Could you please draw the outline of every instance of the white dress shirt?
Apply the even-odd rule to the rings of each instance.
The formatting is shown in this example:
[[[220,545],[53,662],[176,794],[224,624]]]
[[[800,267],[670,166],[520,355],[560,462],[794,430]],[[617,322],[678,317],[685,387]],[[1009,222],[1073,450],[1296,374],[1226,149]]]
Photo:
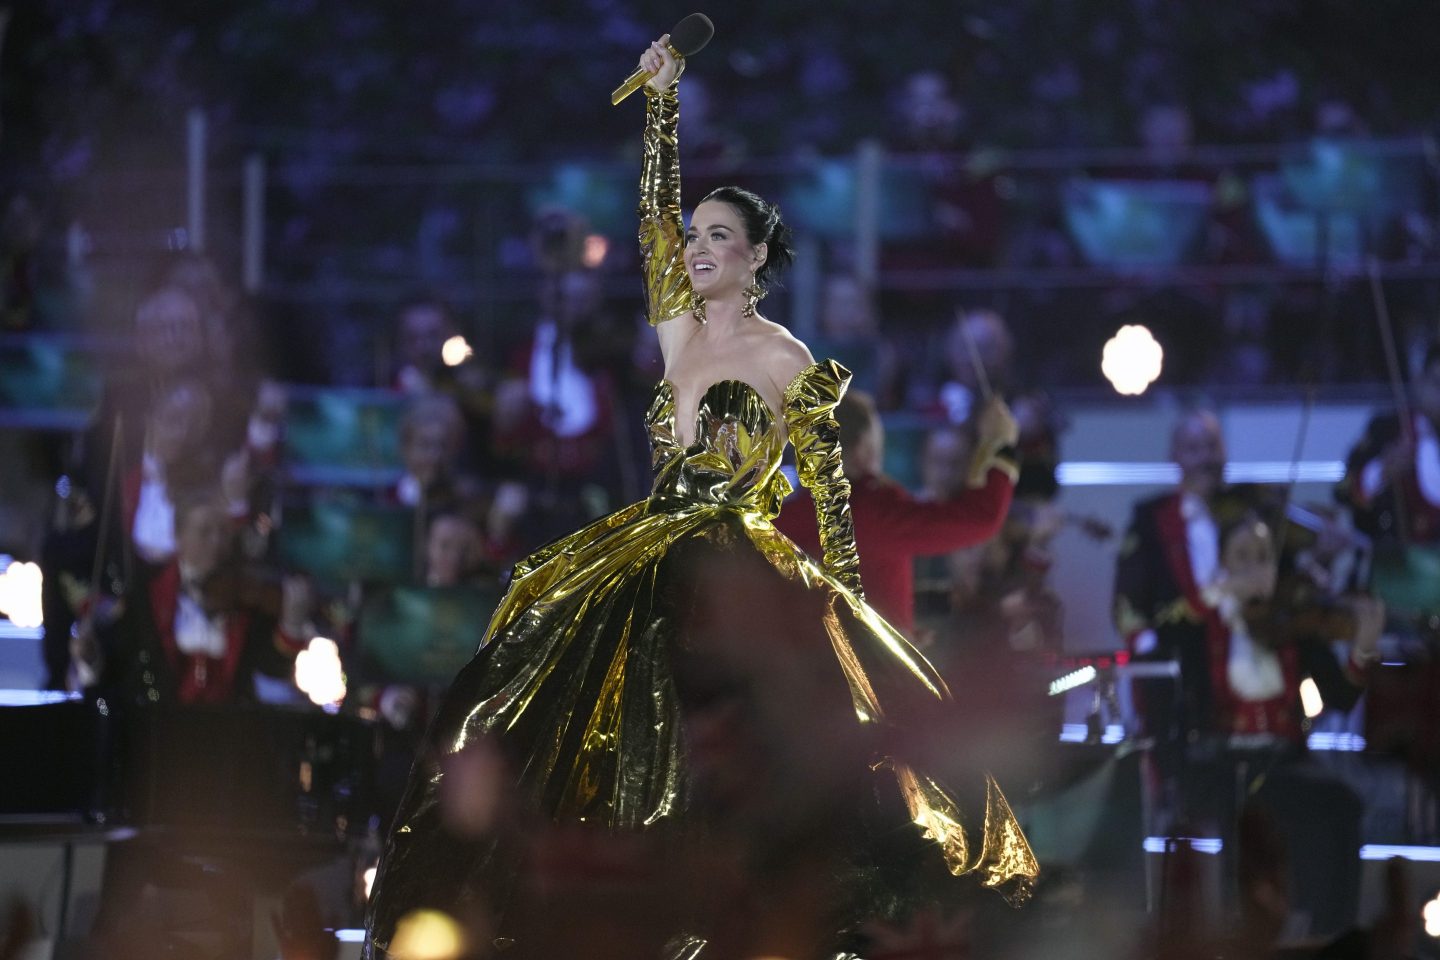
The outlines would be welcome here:
[[[163,563],[173,557],[176,549],[174,529],[174,506],[169,496],[163,467],[148,451],[143,458],[139,499],[131,533],[135,548],[143,559],[151,563]]]
[[[542,419],[548,429],[559,437],[574,437],[583,434],[594,426],[598,418],[598,406],[593,382],[574,362],[571,342],[567,340],[556,349],[557,329],[553,322],[543,320],[535,329],[529,374],[529,392],[531,400],[542,412]]]

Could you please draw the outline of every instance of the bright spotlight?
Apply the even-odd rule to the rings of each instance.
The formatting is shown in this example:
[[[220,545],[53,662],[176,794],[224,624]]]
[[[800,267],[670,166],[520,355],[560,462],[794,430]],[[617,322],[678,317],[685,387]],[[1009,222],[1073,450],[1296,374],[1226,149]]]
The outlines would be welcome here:
[[[446,340],[442,346],[441,353],[442,359],[445,364],[452,367],[460,365],[473,356],[474,351],[463,336],[455,335]]]
[[[1094,666],[1086,665],[1051,682],[1049,686],[1049,696],[1055,696],[1095,680],[1098,674]]]
[[[377,867],[371,866],[364,871],[363,876],[365,900],[369,901],[377,873]]]
[[[9,563],[0,577],[0,613],[9,618],[19,628],[34,628],[43,625],[42,595],[43,575],[37,563],[15,561]]]
[[[1422,910],[1422,915],[1426,932],[1430,937],[1440,939],[1440,893],[1437,893],[1436,897],[1425,904]]]
[[[1136,396],[1142,394],[1160,375],[1163,363],[1163,348],[1148,329],[1141,325],[1124,325],[1104,345],[1102,357],[1102,372],[1117,392],[1123,395]]]
[[[1324,711],[1324,703],[1318,687],[1312,678],[1307,677],[1300,683],[1300,695],[1303,709],[1306,717],[1312,719],[1319,716]]]
[[[308,646],[297,655],[295,665],[295,683],[316,706],[333,707],[342,702],[347,692],[346,679],[336,643],[328,638],[317,636],[311,640]]]
[[[437,910],[421,909],[408,913],[399,920],[389,948],[390,955],[398,960],[450,960],[463,954],[466,947],[464,934],[459,924],[450,916]]]

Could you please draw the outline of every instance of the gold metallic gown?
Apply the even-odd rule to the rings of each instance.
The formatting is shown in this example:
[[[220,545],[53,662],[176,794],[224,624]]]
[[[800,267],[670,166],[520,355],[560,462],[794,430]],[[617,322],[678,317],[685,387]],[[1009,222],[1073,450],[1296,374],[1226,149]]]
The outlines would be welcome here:
[[[932,665],[863,601],[834,411],[850,379],[842,365],[825,359],[801,370],[783,392],[783,409],[776,411],[749,384],[729,379],[709,386],[698,405],[689,446],[678,439],[675,391],[667,380],[656,385],[646,418],[655,477],[651,495],[544,547],[518,564],[478,655],[457,677],[432,727],[383,856],[368,924],[375,945],[386,945],[399,917],[418,906],[435,903],[497,865],[494,846],[467,847],[446,836],[439,813],[443,758],[485,737],[499,743],[513,763],[520,797],[557,821],[580,821],[620,830],[685,829],[693,790],[684,737],[687,688],[705,683],[677,678],[677,662],[705,662],[694,653],[715,626],[748,639],[809,658],[858,728],[885,729],[950,696]],[[884,747],[895,739],[877,735],[866,774],[902,800],[909,818],[954,875],[972,874],[1016,901],[1028,895],[1039,868],[999,787],[986,775],[968,829],[955,796],[935,777]],[[676,96],[649,92],[641,218],[652,322],[688,314],[693,300],[683,272],[675,144]],[[780,467],[787,441],[795,446],[799,479],[814,493],[824,555],[817,563],[771,525],[791,487]]]

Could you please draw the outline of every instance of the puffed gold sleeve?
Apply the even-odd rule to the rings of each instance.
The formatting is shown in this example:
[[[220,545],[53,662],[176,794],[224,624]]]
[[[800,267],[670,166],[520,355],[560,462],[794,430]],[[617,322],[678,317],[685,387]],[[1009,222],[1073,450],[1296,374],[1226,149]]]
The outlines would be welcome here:
[[[638,236],[643,268],[648,321],[653,326],[693,310],[693,295],[684,262],[684,228],[680,205],[680,178],[677,145],[678,115],[678,80],[662,92],[646,86],[646,122],[643,139],[643,161],[640,188]]]
[[[851,379],[850,371],[834,360],[821,360],[802,370],[785,389],[784,409],[789,438],[796,451],[797,471],[801,483],[810,490],[816,507],[817,522],[825,569],[858,597],[864,599],[849,502],[850,484],[843,474],[838,422],[834,412]]]

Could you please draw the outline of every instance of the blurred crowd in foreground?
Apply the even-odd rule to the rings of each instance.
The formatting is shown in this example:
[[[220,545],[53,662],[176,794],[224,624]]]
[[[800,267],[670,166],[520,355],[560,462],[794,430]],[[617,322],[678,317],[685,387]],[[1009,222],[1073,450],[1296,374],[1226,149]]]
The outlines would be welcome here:
[[[883,343],[862,336],[816,353],[853,352],[861,383],[839,411],[864,579],[878,609],[909,634],[959,690],[963,709],[931,728],[934,749],[992,765],[1030,819],[1073,802],[1066,790],[1132,753],[1138,801],[1119,848],[1150,836],[1217,838],[1219,858],[1175,840],[1158,894],[1144,895],[1144,869],[1115,878],[1087,861],[1053,864],[1034,904],[1016,913],[961,890],[948,899],[889,916],[862,934],[872,957],[897,956],[928,938],[973,944],[973,956],[1096,955],[1095,949],[1159,956],[1265,956],[1272,945],[1308,936],[1330,945],[1284,956],[1400,956],[1419,914],[1394,869],[1386,914],[1369,928],[1359,913],[1363,802],[1354,785],[1306,746],[1317,715],[1301,692],[1308,681],[1333,715],[1348,713],[1368,687],[1371,747],[1406,769],[1416,796],[1434,796],[1439,726],[1394,733],[1409,717],[1434,718],[1440,699],[1433,666],[1435,590],[1425,571],[1440,536],[1436,430],[1440,414],[1440,349],[1425,353],[1399,412],[1379,415],[1356,445],[1334,503],[1301,517],[1282,489],[1226,485],[1224,436],[1213,413],[1194,409],[1176,421],[1170,451],[1182,477],[1176,490],[1138,504],[1119,551],[1114,618],[1125,649],[1087,661],[1100,670],[1089,740],[1099,752],[1079,765],[1058,741],[1063,698],[1045,696],[1048,683],[1078,662],[1065,645],[1061,598],[1048,581],[1053,537],[1069,524],[1102,541],[1115,531],[1056,503],[1064,416],[1044,393],[1025,390],[1008,324],[992,311],[960,311],[947,334],[946,375],[923,407],[886,424],[875,398],[887,394]],[[322,931],[359,924],[364,875],[439,691],[473,651],[512,563],[545,540],[646,493],[642,415],[660,368],[648,327],[612,317],[590,271],[567,262],[544,278],[529,334],[500,356],[477,353],[445,301],[420,295],[396,308],[394,359],[382,385],[364,390],[288,386],[235,358],[232,323],[240,299],[208,260],[189,254],[165,261],[136,307],[129,349],[113,357],[84,430],[9,434],[29,456],[7,467],[36,487],[16,486],[6,544],[43,567],[46,685],[188,723],[186,709],[260,704],[304,714],[323,706],[375,729],[373,789],[344,855],[292,882],[275,926],[289,957],[336,949]],[[737,864],[724,846],[659,860],[643,839],[614,839],[524,822],[500,788],[505,760],[480,751],[449,772],[456,835],[482,837],[501,823],[526,846],[543,903],[604,925],[620,957],[670,938],[687,894],[734,869],[727,893],[740,939],[713,949],[745,957],[771,938],[803,957],[807,934],[823,926],[825,882],[797,865]],[[168,936],[163,843],[113,858],[124,897],[103,909],[97,935],[108,951]],[[483,956],[485,911],[464,919],[418,918],[415,936],[458,936]],[[1178,678],[1134,680],[1135,712],[1122,718],[1112,671],[1147,663],[1179,665]],[[552,956],[595,926],[553,927],[546,914],[519,955]],[[782,513],[781,528],[804,545],[814,508],[800,494]],[[302,669],[319,636],[327,641],[339,687]],[[1434,840],[1434,821],[1423,801],[1398,839]],[[1003,448],[1016,469],[977,477],[973,465]],[[1130,728],[1119,751],[1099,746],[1107,718]],[[783,850],[794,822],[761,823]],[[765,782],[758,770],[726,771],[739,784]]]

